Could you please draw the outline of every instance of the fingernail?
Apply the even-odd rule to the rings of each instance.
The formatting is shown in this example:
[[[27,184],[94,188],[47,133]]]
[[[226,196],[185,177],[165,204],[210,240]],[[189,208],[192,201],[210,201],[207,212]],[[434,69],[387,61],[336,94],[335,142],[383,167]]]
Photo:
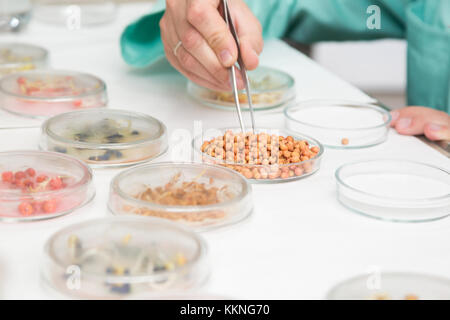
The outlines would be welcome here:
[[[429,127],[430,130],[433,131],[440,131],[442,130],[442,126],[437,124],[430,124]]]
[[[232,63],[232,60],[233,58],[231,54],[228,50],[223,50],[220,54],[220,58],[223,64],[228,65]]]
[[[398,111],[391,111],[391,115],[392,119],[393,122],[397,120],[400,114]]]
[[[397,122],[396,127],[398,129],[404,129],[409,128],[412,122],[412,119],[410,118],[402,118]]]

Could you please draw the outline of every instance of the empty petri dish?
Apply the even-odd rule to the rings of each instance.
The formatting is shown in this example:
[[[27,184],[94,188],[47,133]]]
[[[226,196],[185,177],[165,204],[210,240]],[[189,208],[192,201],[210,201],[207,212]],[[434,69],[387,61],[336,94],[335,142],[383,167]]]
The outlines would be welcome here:
[[[435,166],[417,162],[400,160],[371,160],[346,164],[337,169],[336,174],[338,200],[346,207],[358,213],[380,219],[393,221],[414,222],[433,220],[445,217],[450,214],[450,171]]]
[[[96,167],[123,166],[149,161],[165,152],[168,146],[166,127],[159,120],[144,114],[118,110],[102,109],[91,109],[61,114],[47,120],[43,125],[40,145],[41,149],[63,153],[71,155]]]
[[[240,173],[252,183],[275,183],[292,181],[309,176],[319,170],[324,148],[318,141],[308,136],[300,134],[291,135],[282,129],[269,129],[261,128],[255,129],[255,133],[249,132],[243,134],[239,128],[226,129],[211,129],[196,137],[193,142],[193,147],[202,162],[228,167]]]
[[[288,130],[294,132],[307,132],[323,143],[326,147],[348,149],[369,147],[377,145],[385,141],[387,136],[391,119],[390,113],[386,110],[374,104],[369,103],[329,100],[311,100],[297,103],[286,107],[284,111],[285,119],[285,125]]]
[[[90,201],[94,196],[95,192],[92,182],[92,174],[90,170],[85,164],[74,158],[56,153],[36,151],[13,151],[0,153],[0,169],[1,173],[0,190],[0,221],[29,221],[53,218],[69,213]]]
[[[0,0],[0,32],[20,32],[27,26],[31,16],[32,9],[32,5],[31,0]]]
[[[446,278],[437,276],[417,273],[397,272],[383,272],[377,275],[373,274],[361,275],[347,280],[337,285],[331,289],[327,296],[328,300],[450,300],[450,280]]]
[[[287,73],[274,69],[266,67],[260,67],[257,69],[248,73],[249,78],[253,105],[255,110],[266,110],[280,107],[291,101],[295,98],[295,80]],[[222,92],[213,90],[199,86],[192,82],[188,82],[187,90],[190,96],[205,105],[216,108],[233,111],[235,107],[234,96],[232,92]],[[244,90],[239,93],[239,99],[242,110],[248,110],[248,105],[247,96]]]
[[[231,170],[222,167],[198,163],[158,163],[131,168],[121,173],[112,180],[110,193],[109,206],[110,210],[116,215],[127,214],[163,218],[181,223],[190,227],[197,231],[202,231],[225,226],[239,222],[251,214],[253,207],[251,186],[242,176]]]
[[[19,43],[0,43],[0,77],[12,73],[27,71],[40,68],[46,65],[48,55],[48,51],[45,49],[34,45]]]
[[[133,295],[150,294],[156,296],[173,292],[184,292],[201,286],[208,277],[208,265],[206,259],[206,244],[202,238],[181,226],[163,219],[153,218],[144,219],[139,217],[116,217],[89,221],[69,226],[52,235],[45,245],[44,254],[45,258],[42,273],[45,285],[64,295],[84,299],[125,299]]]
[[[77,30],[84,26],[92,26],[105,24],[114,20],[117,15],[117,4],[112,0],[37,0],[34,6],[33,16],[37,19],[44,22],[64,26],[70,30]]]
[[[9,112],[23,116],[39,118],[42,117],[47,117],[62,113],[80,109],[105,107],[107,103],[106,86],[104,82],[97,77],[87,74],[69,71],[51,70],[38,70],[13,74],[6,76],[0,80],[0,107]]]

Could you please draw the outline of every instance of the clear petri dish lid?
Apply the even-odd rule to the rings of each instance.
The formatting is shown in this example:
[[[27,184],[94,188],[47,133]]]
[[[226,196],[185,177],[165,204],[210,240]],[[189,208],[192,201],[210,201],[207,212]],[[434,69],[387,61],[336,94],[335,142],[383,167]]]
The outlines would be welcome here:
[[[136,215],[146,217],[156,217],[171,220],[190,227],[196,231],[204,231],[226,226],[237,223],[248,217],[253,210],[252,195],[252,188],[242,176],[227,168],[199,163],[158,163],[131,168],[121,173],[114,178],[111,184],[110,196],[108,205],[112,213],[119,215]]]
[[[238,172],[252,183],[279,183],[292,181],[308,177],[319,170],[324,150],[320,142],[309,136],[300,133],[291,134],[282,129],[272,128],[256,128],[254,133],[250,132],[242,133],[240,128],[222,128],[218,129],[209,129],[193,139],[193,149],[203,162],[223,166]]]
[[[49,70],[47,69],[17,73],[6,76],[0,80],[0,107],[9,112],[23,116],[29,117],[40,118],[47,117],[62,113],[81,109],[105,107],[107,103],[106,86],[104,82],[98,78],[89,74],[59,70]]]
[[[29,44],[21,43],[0,43],[0,76],[12,73],[26,71],[36,69],[42,67],[46,64],[48,57],[48,51],[41,47]]]
[[[328,300],[450,300],[450,280],[439,276],[416,273],[400,272],[383,272],[379,274],[370,274],[357,276],[338,284],[330,290],[327,296]]]
[[[295,80],[288,74],[282,71],[266,67],[260,67],[255,70],[248,73],[251,89],[253,106],[255,110],[266,110],[280,107],[284,105],[295,98]],[[192,82],[188,82],[188,92],[193,98],[210,107],[231,111],[235,110],[234,96],[232,92],[220,92],[199,86]],[[243,110],[249,109],[248,105],[247,96],[244,90],[239,93],[239,99]]]
[[[201,286],[208,276],[208,266],[206,260],[206,246],[204,240],[197,235],[177,224],[158,218],[121,217],[119,218],[107,218],[84,222],[67,227],[54,234],[46,243],[44,253],[43,278],[46,284],[63,294],[77,298],[110,299],[123,299],[133,295],[150,294],[155,296],[175,292],[184,292]]]
[[[57,217],[72,212],[90,201],[94,196],[95,192],[92,182],[92,173],[86,165],[75,158],[55,153],[36,151],[10,151],[0,153],[0,221],[10,222],[42,220]]]
[[[117,15],[117,4],[111,0],[39,0],[35,2],[33,16],[37,19],[44,22],[64,26],[71,30],[79,29],[84,26],[92,26],[105,24],[114,20]]]
[[[47,150],[68,154],[97,167],[122,166],[139,163],[151,160],[165,152],[168,146],[167,137],[167,130],[164,124],[158,120],[145,114],[119,110],[103,109],[91,109],[60,114],[49,119],[42,125],[41,148]]]
[[[380,144],[386,140],[391,119],[390,113],[386,110],[379,106],[371,103],[333,100],[310,100],[296,103],[288,106],[284,109],[285,121],[285,125],[288,130],[294,132],[307,132],[323,143],[326,147],[346,149],[370,147]]]
[[[379,159],[345,164],[336,170],[337,190],[338,200],[346,207],[358,213],[375,218],[392,221],[407,222],[416,222],[433,220],[445,217],[450,214],[450,174],[448,170],[431,165],[417,162],[402,160],[383,160]]]

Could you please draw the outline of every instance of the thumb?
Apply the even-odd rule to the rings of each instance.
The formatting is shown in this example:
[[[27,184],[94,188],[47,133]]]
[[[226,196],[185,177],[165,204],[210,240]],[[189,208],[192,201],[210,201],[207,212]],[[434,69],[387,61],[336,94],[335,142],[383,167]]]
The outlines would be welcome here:
[[[226,23],[215,6],[215,3],[211,3],[202,1],[190,0],[187,11],[187,18],[189,23],[202,35],[216,55],[224,67],[231,67],[236,62],[238,53],[235,41]]]

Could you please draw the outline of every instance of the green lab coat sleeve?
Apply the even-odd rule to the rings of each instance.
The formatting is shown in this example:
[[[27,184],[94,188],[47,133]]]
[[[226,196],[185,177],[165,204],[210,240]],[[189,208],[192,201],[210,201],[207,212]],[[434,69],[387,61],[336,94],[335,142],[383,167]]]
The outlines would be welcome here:
[[[265,38],[284,37],[304,43],[312,43],[320,41],[368,40],[386,38],[405,38],[408,42],[408,105],[423,105],[450,112],[450,1],[446,0],[253,0],[247,0],[249,7],[261,22]],[[127,27],[122,36],[121,41],[123,57],[129,63],[136,66],[147,66],[163,56],[164,52],[159,33],[158,23],[164,11],[160,10],[144,17]],[[366,22],[374,12],[366,10],[373,4],[380,8],[381,25],[379,29],[369,29]]]

